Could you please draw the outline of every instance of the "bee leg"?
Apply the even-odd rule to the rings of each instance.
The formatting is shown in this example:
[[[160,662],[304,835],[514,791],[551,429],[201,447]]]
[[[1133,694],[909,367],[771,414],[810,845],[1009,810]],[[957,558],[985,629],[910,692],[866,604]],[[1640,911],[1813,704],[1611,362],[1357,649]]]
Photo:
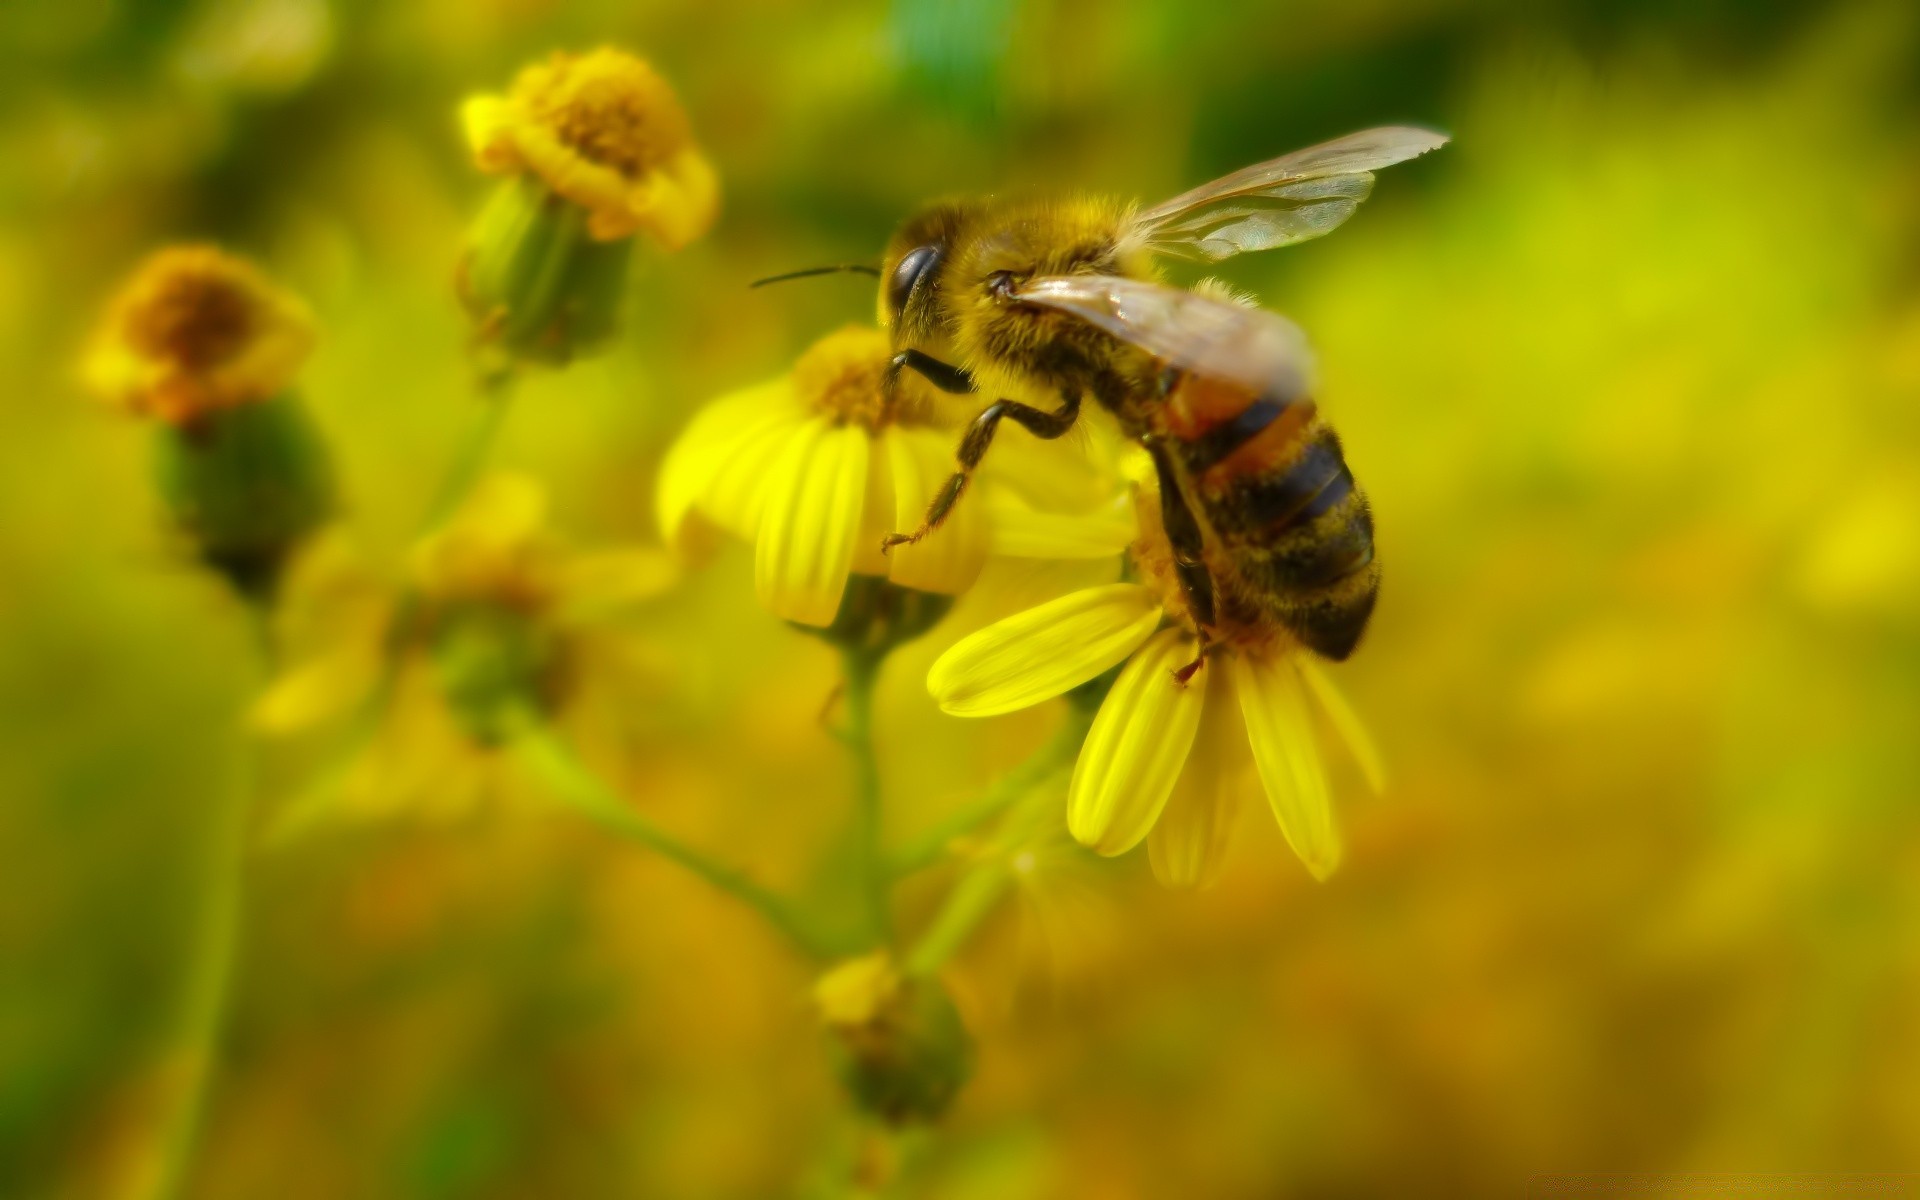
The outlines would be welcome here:
[[[1174,673],[1178,682],[1185,684],[1203,665],[1210,643],[1207,631],[1216,621],[1215,591],[1209,570],[1204,562],[1203,535],[1199,524],[1179,484],[1164,446],[1156,440],[1148,439],[1146,444],[1155,465],[1160,490],[1163,527],[1173,552],[1175,572],[1185,594],[1200,643],[1195,659]]]
[[[977,390],[972,376],[963,369],[944,362],[916,349],[908,349],[894,356],[889,365],[890,374],[897,375],[901,369],[910,369],[921,375],[939,389],[950,394],[963,395],[974,394]]]
[[[997,401],[981,412],[970,424],[957,453],[959,470],[948,479],[934,499],[921,526],[910,534],[892,534],[882,541],[883,552],[896,545],[917,543],[942,523],[962,496],[974,471],[984,457],[1002,420],[1012,420],[1039,438],[1050,440],[1064,435],[1076,422],[1081,404],[1078,392],[1065,394],[1060,409],[1050,412],[1009,400]]]

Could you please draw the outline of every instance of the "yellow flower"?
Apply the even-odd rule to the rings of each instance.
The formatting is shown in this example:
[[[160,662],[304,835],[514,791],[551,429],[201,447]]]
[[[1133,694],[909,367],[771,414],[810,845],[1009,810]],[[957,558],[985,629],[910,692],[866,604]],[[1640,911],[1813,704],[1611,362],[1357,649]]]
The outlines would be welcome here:
[[[315,334],[309,313],[300,301],[270,284],[253,265],[208,245],[168,247],[148,257],[113,302],[83,362],[83,378],[100,397],[129,411],[179,426],[194,424],[213,413],[274,397],[287,388],[312,348]]]
[[[1068,827],[1075,839],[1104,855],[1122,854],[1147,838],[1154,873],[1169,886],[1199,886],[1216,877],[1239,809],[1258,781],[1288,842],[1311,872],[1322,879],[1338,865],[1340,849],[1312,716],[1310,695],[1348,745],[1375,788],[1380,785],[1379,759],[1356,716],[1318,666],[1279,628],[1262,621],[1221,629],[1200,672],[1185,684],[1175,676],[1199,651],[1155,516],[1158,503],[1143,491],[1141,533],[1131,555],[1140,580],[1082,589],[991,625],[959,641],[933,664],[928,688],[945,712],[976,718],[1014,711],[1050,699],[1124,664],[1101,706],[1076,763],[1068,794]]]
[[[615,640],[597,636],[596,624],[613,611],[666,590],[678,573],[665,553],[641,548],[575,553],[546,530],[546,498],[535,482],[504,473],[485,480],[454,518],[415,549],[409,569],[416,604],[405,605],[394,587],[357,562],[339,540],[317,548],[299,564],[280,617],[282,641],[307,650],[262,696],[251,715],[256,728],[271,735],[297,735],[364,707],[386,685],[390,690],[370,746],[350,764],[336,792],[342,808],[368,816],[405,808],[422,814],[460,815],[500,782],[494,753],[527,713],[560,720],[588,710],[587,694],[615,683],[608,675],[632,664],[632,655]],[[330,806],[336,794],[316,794],[312,807]],[[294,810],[287,821],[302,823],[315,814]]]
[[[602,48],[583,55],[560,53],[520,71],[507,95],[471,97],[462,108],[462,121],[478,167],[496,175],[535,174],[551,191],[589,212],[588,233],[598,241],[616,241],[644,231],[669,250],[679,249],[708,230],[716,214],[718,199],[717,175],[693,141],[687,118],[670,86],[645,62],[618,49]]]
[[[668,542],[686,551],[707,523],[756,544],[756,589],[763,606],[784,619],[818,627],[832,624],[851,574],[877,576],[919,591],[954,595],[972,584],[987,554],[987,534],[980,506],[962,502],[937,535],[882,555],[881,542],[888,533],[917,525],[938,488],[953,470],[954,431],[938,418],[929,389],[908,375],[890,395],[884,381],[891,352],[884,332],[851,326],[825,338],[807,352],[788,376],[721,398],[699,415],[671,451],[662,469],[658,510]]]

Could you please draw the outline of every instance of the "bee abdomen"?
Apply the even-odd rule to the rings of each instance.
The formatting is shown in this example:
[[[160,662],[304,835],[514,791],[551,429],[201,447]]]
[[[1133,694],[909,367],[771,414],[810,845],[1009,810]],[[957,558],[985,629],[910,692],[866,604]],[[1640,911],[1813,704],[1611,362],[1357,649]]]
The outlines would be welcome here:
[[[1372,512],[1343,458],[1337,437],[1328,427],[1316,427],[1291,460],[1267,471],[1242,477],[1220,500],[1217,520],[1247,582],[1266,599],[1271,613],[1310,649],[1332,660],[1344,659],[1352,652],[1370,617],[1377,594],[1379,571],[1374,561]]]

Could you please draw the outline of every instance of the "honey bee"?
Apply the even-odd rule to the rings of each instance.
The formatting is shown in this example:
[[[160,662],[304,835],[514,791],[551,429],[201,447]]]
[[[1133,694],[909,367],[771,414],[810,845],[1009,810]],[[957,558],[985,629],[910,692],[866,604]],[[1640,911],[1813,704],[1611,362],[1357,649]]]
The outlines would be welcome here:
[[[1371,512],[1344,459],[1340,441],[1310,398],[1310,358],[1303,334],[1286,319],[1201,289],[1184,290],[1156,282],[1156,255],[1213,261],[1322,236],[1346,220],[1372,189],[1373,172],[1444,145],[1443,134],[1392,126],[1361,132],[1240,170],[1148,209],[1102,200],[995,200],[935,204],[909,219],[892,238],[880,273],[882,317],[895,338],[894,372],[913,370],[947,392],[1058,396],[1054,410],[998,398],[969,423],[957,451],[957,469],[937,494],[920,528],[886,538],[887,548],[932,534],[959,502],[1003,420],[1046,440],[1062,436],[1076,424],[1089,396],[1150,453],[1158,476],[1163,522],[1203,650],[1180,678],[1200,668],[1208,645],[1236,629],[1282,627],[1313,652],[1337,661],[1350,656],[1372,613],[1379,584]]]

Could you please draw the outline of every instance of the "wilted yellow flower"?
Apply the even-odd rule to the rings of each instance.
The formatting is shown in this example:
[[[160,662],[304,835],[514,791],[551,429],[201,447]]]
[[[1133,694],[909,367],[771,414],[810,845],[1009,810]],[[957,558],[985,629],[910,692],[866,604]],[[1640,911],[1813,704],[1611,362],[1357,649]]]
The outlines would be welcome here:
[[[309,312],[299,300],[275,287],[251,264],[211,246],[191,245],[165,248],[148,257],[112,303],[82,365],[87,384],[104,399],[131,412],[176,425],[189,425],[215,412],[274,397],[288,387],[315,343]]]
[[[717,176],[693,141],[687,117],[672,89],[645,61],[618,49],[602,48],[580,56],[561,52],[522,70],[506,96],[475,96],[464,104],[461,117],[478,166],[489,174],[536,174],[551,191],[588,211],[587,232],[598,241],[614,241],[645,231],[669,249],[678,249],[704,233],[715,217],[718,200]]]
[[[410,570],[418,604],[404,607],[394,589],[344,557],[338,545],[318,549],[289,590],[288,640],[313,644],[311,651],[270,686],[252,713],[257,729],[284,736],[312,728],[367,703],[385,678],[392,689],[379,734],[340,791],[348,807],[376,811],[405,807],[454,815],[469,809],[489,785],[495,750],[526,714],[562,718],[597,674],[618,669],[628,659],[618,646],[592,636],[597,619],[666,590],[677,574],[666,554],[645,548],[573,553],[546,529],[546,498],[536,482],[504,473],[484,481],[454,518],[415,548]]]
[[[1125,662],[1088,732],[1068,790],[1068,828],[1078,841],[1105,855],[1121,854],[1146,838],[1156,876],[1172,886],[1196,886],[1211,881],[1222,864],[1233,821],[1257,778],[1291,847],[1317,878],[1335,869],[1340,851],[1309,701],[1310,693],[1378,787],[1378,759],[1358,719],[1318,666],[1284,631],[1269,622],[1221,629],[1199,674],[1183,684],[1175,674],[1200,652],[1150,492],[1142,492],[1141,535],[1131,551],[1138,580],[1082,589],[989,626],[962,639],[933,664],[928,688],[945,712],[979,718],[1022,709],[1062,694]]]
[[[815,626],[832,624],[851,574],[877,576],[918,591],[955,595],[974,582],[989,549],[982,507],[964,502],[935,536],[881,553],[884,536],[917,525],[937,490],[954,469],[952,424],[941,419],[929,386],[906,374],[890,392],[885,383],[891,350],[884,332],[851,326],[826,337],[807,352],[788,376],[721,398],[699,415],[671,451],[661,471],[659,515],[668,542],[684,549],[697,534],[696,517],[756,544],[756,588],[762,605],[784,619]]]

